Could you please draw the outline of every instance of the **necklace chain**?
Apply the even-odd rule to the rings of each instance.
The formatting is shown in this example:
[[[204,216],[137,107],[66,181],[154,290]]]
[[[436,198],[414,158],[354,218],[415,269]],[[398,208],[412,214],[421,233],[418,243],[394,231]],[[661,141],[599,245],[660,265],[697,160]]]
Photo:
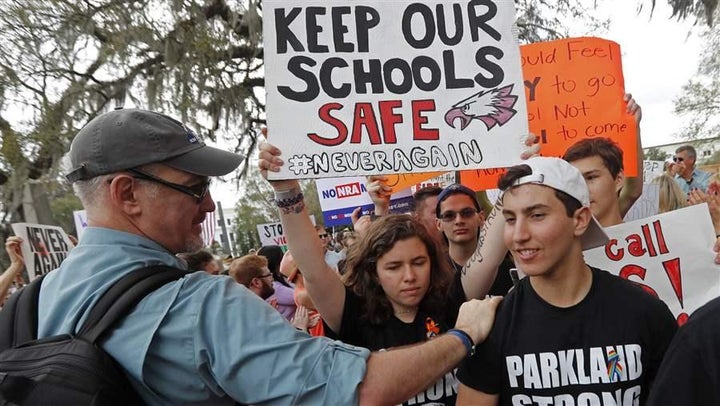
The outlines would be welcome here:
[[[409,309],[398,311],[394,311],[394,314],[398,315],[401,314],[405,314],[413,312],[417,310],[417,308],[411,308],[413,309]]]

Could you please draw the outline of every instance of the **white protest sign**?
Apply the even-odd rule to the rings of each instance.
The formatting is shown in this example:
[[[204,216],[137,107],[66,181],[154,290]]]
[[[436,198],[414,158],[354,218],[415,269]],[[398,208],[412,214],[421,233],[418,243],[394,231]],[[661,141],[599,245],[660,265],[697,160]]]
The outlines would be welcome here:
[[[519,46],[513,34],[515,11],[513,1],[467,0],[452,2],[444,0],[415,1],[347,0],[267,0],[263,3],[268,140],[282,150],[285,163],[280,173],[269,173],[272,179],[347,176],[503,167],[518,163],[529,128]]]
[[[60,263],[64,260],[69,252],[74,246],[62,228],[55,226],[26,223],[14,223],[12,227],[14,234],[22,238],[24,242],[21,247],[26,268],[30,281],[59,267]]]
[[[656,178],[664,173],[664,167],[665,161],[645,160],[643,162],[643,183],[647,184],[652,182]]]
[[[720,265],[715,264],[713,248],[715,236],[707,205],[703,204],[692,206],[644,219],[611,227],[605,229],[611,241],[605,246],[583,252],[588,264],[613,273],[638,284],[647,291],[657,296],[666,303],[681,325],[693,311],[720,294]]]
[[[374,210],[374,206],[367,192],[365,177],[348,177],[344,178],[334,178],[316,179],[316,184],[320,205],[323,212],[324,226],[335,226],[351,224],[351,213],[358,207],[362,207],[362,213],[367,214]],[[390,201],[390,212],[411,212],[412,204],[412,195],[409,187],[392,195]]]
[[[283,251],[287,251],[287,240],[284,234],[283,227],[281,222],[275,222],[256,225],[260,241],[262,246],[275,245],[282,247]],[[314,215],[311,215],[310,218],[313,225],[316,223]]]
[[[85,230],[88,226],[87,221],[87,214],[85,210],[81,210],[77,211],[73,211],[73,215],[78,241],[80,239]]]

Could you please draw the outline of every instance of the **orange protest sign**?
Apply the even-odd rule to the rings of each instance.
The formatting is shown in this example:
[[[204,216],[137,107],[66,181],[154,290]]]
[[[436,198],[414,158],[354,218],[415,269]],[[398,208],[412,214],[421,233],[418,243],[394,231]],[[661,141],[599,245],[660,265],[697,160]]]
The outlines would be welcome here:
[[[476,191],[491,189],[497,188],[497,180],[506,172],[506,168],[489,168],[491,169],[469,170],[460,172],[460,183]]]
[[[620,47],[616,42],[592,37],[582,37],[527,45],[520,48],[528,109],[530,130],[541,137],[543,156],[562,156],[569,147],[579,140],[596,137],[607,137],[616,141],[624,153],[624,167],[628,176],[636,176],[637,158],[636,142],[637,130],[633,116],[627,113],[623,97],[625,93]]]
[[[386,184],[392,188],[392,193],[402,190],[424,181],[438,176],[445,172],[427,172],[425,173],[408,173],[402,174],[386,175],[388,179]]]
[[[605,39],[590,37],[580,37],[520,46],[530,131],[539,136],[542,144],[541,155],[562,157],[569,147],[578,141],[586,138],[607,137],[615,141],[623,151],[625,176],[637,176],[637,129],[633,116],[626,112],[626,104],[623,99],[625,93],[620,48],[617,43]],[[495,188],[500,173],[505,171],[477,170],[461,172],[462,183],[477,190]]]

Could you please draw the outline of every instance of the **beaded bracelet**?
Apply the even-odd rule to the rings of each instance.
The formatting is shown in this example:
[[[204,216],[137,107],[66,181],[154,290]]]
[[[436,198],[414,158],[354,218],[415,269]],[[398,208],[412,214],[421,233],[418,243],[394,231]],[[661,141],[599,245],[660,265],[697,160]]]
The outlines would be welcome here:
[[[457,329],[449,329],[446,334],[452,335],[458,337],[463,343],[466,348],[468,358],[474,354],[474,346],[475,348],[474,342],[467,332]]]

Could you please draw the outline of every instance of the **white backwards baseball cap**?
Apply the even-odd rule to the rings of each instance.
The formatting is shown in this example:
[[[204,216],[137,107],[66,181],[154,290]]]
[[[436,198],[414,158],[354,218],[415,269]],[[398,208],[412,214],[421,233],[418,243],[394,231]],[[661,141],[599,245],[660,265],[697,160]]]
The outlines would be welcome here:
[[[525,184],[537,184],[547,186],[567,194],[576,199],[585,207],[590,207],[589,191],[585,180],[579,170],[563,159],[551,157],[534,157],[522,162],[531,168],[532,174],[518,178],[509,188]],[[605,245],[609,239],[603,228],[593,215],[590,224],[581,239],[583,250]]]

